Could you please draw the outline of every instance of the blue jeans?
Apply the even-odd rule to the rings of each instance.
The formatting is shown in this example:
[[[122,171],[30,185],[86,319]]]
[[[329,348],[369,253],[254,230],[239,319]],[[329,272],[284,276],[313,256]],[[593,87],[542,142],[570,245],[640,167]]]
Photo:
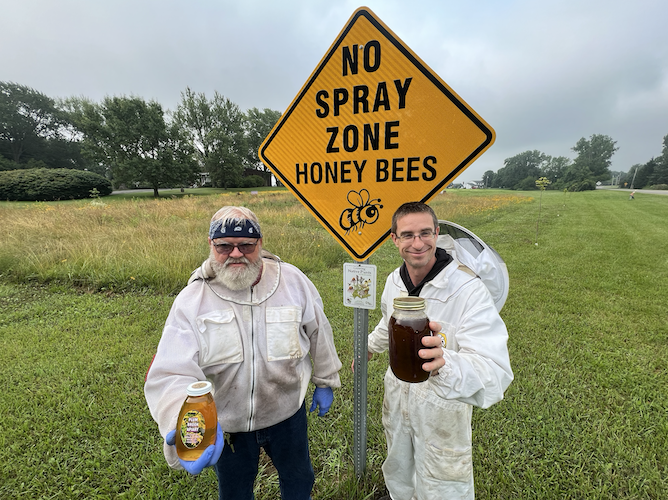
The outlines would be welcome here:
[[[291,417],[286,420],[268,428],[250,432],[230,433],[231,446],[226,443],[219,461],[214,467],[218,478],[219,490],[219,500],[254,500],[253,487],[258,471],[260,448],[264,449],[278,472],[281,496],[282,500],[309,500],[315,479],[308,448],[307,423],[305,404]]]

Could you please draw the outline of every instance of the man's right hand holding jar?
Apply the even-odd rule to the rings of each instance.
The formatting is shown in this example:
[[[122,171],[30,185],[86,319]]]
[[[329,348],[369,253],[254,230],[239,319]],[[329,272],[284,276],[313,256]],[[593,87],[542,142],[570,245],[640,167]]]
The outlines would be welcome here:
[[[422,369],[434,375],[438,374],[438,370],[446,364],[443,356],[444,340],[445,339],[444,334],[440,333],[441,326],[438,322],[430,321],[429,323],[429,327],[432,332],[432,336],[426,336],[422,338],[422,344],[426,347],[417,351],[420,358],[431,361],[427,362],[422,365]]]

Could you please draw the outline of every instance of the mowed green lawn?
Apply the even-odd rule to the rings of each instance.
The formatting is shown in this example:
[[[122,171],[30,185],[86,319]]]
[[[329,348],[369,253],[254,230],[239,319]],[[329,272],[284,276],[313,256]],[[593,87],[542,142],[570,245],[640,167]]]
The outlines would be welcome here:
[[[222,204],[246,204],[257,212],[265,224],[266,246],[304,269],[321,292],[343,364],[341,389],[327,418],[309,417],[312,458],[317,475],[313,499],[353,500],[377,498],[385,493],[381,467],[385,451],[381,422],[382,382],[388,356],[374,356],[369,366],[368,450],[366,475],[358,480],[353,467],[353,376],[349,368],[353,353],[353,310],[342,305],[342,263],[351,259],[288,193],[255,195],[212,196],[165,200],[100,200],[104,203],[0,204],[0,376],[4,384],[0,400],[0,498],[217,498],[215,474],[209,469],[196,478],[167,467],[162,456],[162,441],[143,398],[143,380],[175,294],[185,282],[189,271],[206,257],[206,231],[210,215]],[[634,201],[625,192],[543,193],[538,226],[540,192],[448,191],[431,202],[440,217],[466,226],[494,247],[507,262],[511,280],[510,293],[502,314],[510,333],[509,349],[516,378],[503,401],[487,410],[474,410],[473,424],[476,497],[480,499],[668,499],[668,201],[668,197],[638,192]],[[391,242],[378,250],[369,261],[378,267],[378,295],[388,273],[401,262]],[[258,500],[279,498],[277,475],[264,459],[255,492]],[[369,325],[375,325],[381,313],[371,310]]]

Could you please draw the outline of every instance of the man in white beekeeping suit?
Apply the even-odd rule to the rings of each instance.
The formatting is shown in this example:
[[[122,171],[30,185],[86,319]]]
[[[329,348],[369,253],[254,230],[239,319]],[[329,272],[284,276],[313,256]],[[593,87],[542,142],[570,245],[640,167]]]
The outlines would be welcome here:
[[[507,347],[508,333],[488,289],[473,271],[460,263],[455,256],[436,246],[439,229],[438,220],[433,210],[425,203],[411,202],[399,207],[393,216],[391,237],[405,262],[387,278],[381,301],[382,318],[368,338],[369,357],[389,349],[388,322],[392,314],[393,298],[400,296],[418,296],[425,299],[430,329],[438,335],[424,337],[420,357],[426,361],[421,367],[432,375],[424,382],[412,383],[402,381],[388,368],[384,380],[383,424],[387,442],[387,457],[382,468],[389,495],[380,500],[431,500],[474,499],[471,419],[473,406],[486,408],[501,400],[513,377]]]

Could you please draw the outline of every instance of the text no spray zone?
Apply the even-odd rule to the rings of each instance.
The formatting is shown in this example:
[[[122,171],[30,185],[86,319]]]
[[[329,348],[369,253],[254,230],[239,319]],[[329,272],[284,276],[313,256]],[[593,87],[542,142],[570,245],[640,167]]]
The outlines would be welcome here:
[[[494,131],[378,19],[366,7],[357,10],[260,148],[260,158],[356,260],[364,260],[389,236],[392,215],[398,206],[408,201],[428,201],[448,184],[494,142]]]

